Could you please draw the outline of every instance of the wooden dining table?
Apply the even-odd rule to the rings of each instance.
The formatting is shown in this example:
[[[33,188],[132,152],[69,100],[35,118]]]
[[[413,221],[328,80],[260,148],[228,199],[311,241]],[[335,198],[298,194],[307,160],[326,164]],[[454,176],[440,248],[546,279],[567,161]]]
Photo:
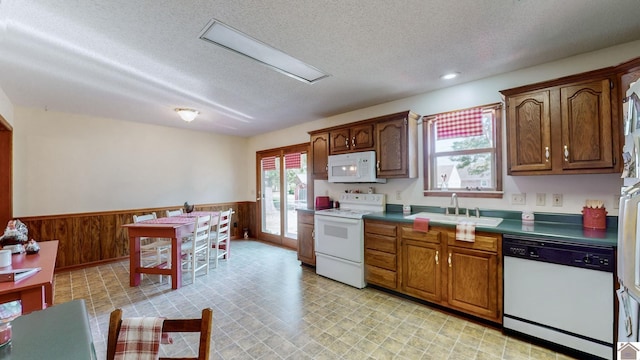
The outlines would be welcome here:
[[[21,300],[22,314],[26,314],[37,310],[41,310],[53,304],[53,279],[58,246],[58,240],[46,241],[38,242],[40,249],[38,253],[34,254],[21,253],[12,255],[12,264],[2,270],[10,270],[30,268],[40,268],[40,271],[28,277],[18,281],[0,282],[0,303],[4,303],[17,300]]]
[[[177,289],[181,287],[182,281],[181,252],[181,246],[182,238],[188,236],[193,232],[195,221],[198,216],[205,216],[212,215],[212,224],[217,224],[219,212],[201,211],[196,211],[175,216],[153,219],[136,223],[126,224],[122,226],[127,229],[129,238],[130,276],[130,286],[139,286],[141,279],[141,274],[147,274],[170,275],[172,282],[172,289]],[[171,262],[170,266],[166,262],[152,267],[145,267],[141,266],[140,257],[140,238],[167,238],[171,239]]]

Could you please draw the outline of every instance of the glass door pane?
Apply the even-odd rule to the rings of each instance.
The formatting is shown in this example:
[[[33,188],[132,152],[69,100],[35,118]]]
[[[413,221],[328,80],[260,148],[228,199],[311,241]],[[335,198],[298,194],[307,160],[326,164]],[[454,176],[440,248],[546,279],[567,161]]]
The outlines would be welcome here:
[[[283,179],[283,189],[286,189],[286,196],[284,197],[285,205],[282,209],[285,209],[285,237],[292,239],[297,241],[297,208],[307,208],[307,153],[288,153],[284,155],[284,169],[285,179]]]
[[[268,234],[281,235],[281,216],[280,191],[281,187],[280,170],[280,156],[274,156],[262,158],[261,163],[262,206],[261,213],[262,224],[261,225],[261,231]]]

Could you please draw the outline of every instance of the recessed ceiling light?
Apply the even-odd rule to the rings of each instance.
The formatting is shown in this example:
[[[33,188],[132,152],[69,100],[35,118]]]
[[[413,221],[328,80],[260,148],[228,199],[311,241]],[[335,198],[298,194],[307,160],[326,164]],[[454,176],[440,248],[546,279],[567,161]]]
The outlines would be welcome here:
[[[454,72],[452,73],[445,74],[441,76],[441,79],[445,80],[449,80],[455,78],[461,74],[458,72]]]
[[[200,35],[200,39],[207,41],[248,57],[272,68],[286,75],[301,81],[309,83],[313,83],[330,75],[256,39],[213,18],[207,25]]]

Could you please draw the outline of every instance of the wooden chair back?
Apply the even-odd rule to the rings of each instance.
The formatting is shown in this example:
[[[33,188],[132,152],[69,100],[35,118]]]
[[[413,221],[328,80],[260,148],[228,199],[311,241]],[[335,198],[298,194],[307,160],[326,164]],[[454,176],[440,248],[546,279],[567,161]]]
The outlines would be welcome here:
[[[160,360],[180,359],[185,360],[207,360],[209,357],[213,316],[212,308],[203,308],[201,318],[197,319],[164,319],[162,333],[190,332],[192,333],[199,332],[200,334],[197,357],[181,357],[177,358],[163,357],[159,357]],[[122,309],[116,309],[111,313],[108,332],[107,353],[106,360],[114,360],[118,335],[120,331],[122,320]]]

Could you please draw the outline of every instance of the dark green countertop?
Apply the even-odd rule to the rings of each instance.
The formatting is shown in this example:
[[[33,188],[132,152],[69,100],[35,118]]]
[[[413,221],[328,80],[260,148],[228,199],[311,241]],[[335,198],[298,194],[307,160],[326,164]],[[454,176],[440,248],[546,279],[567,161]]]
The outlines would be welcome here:
[[[520,219],[521,212],[485,210],[481,210],[481,215],[505,218],[498,227],[475,227],[480,231],[527,236],[551,240],[568,241],[582,244],[617,247],[617,217],[607,216],[607,230],[595,230],[582,228],[582,215],[539,213],[535,213],[535,220],[533,225],[524,225]],[[401,206],[397,205],[399,211],[394,211],[396,206],[387,205],[387,211],[383,212],[364,215],[364,219],[393,221],[397,222],[412,223],[413,219],[405,219],[401,211]],[[439,208],[423,207],[419,208],[412,208],[412,214],[424,211],[439,212]],[[454,227],[453,225],[434,222],[432,223],[444,227]]]

